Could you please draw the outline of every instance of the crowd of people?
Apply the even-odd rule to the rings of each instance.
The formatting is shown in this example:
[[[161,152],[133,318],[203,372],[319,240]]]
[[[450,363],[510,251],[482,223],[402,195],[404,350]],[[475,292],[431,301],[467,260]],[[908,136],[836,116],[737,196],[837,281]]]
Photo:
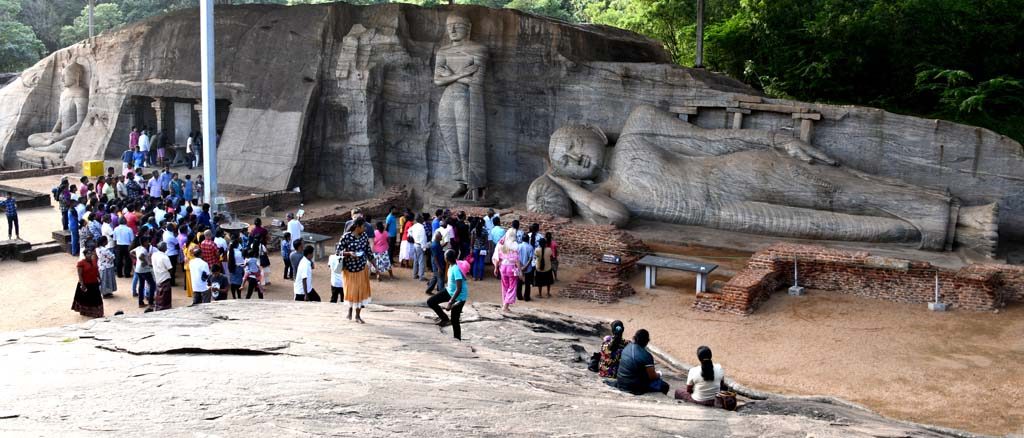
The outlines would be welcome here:
[[[637,330],[631,341],[623,338],[625,328],[623,322],[615,320],[611,325],[612,334],[604,338],[600,352],[596,353],[591,362],[590,370],[596,372],[610,384],[623,391],[638,395],[656,392],[668,394],[671,386],[663,380],[661,372],[656,369],[654,358],[647,348],[650,340],[650,333],[644,329]],[[686,380],[686,386],[675,391],[674,398],[699,405],[733,410],[736,406],[736,396],[724,382],[724,370],[721,365],[712,361],[712,350],[706,346],[700,346],[697,350],[697,358],[700,365],[689,369]]]
[[[75,185],[66,178],[51,192],[59,207],[63,228],[70,233],[69,254],[80,258],[74,309],[87,316],[102,316],[103,299],[117,292],[117,278],[132,278],[131,293],[148,312],[171,308],[171,288],[177,286],[178,273],[184,274],[183,288],[194,304],[241,298],[264,297],[264,288],[271,283],[271,234],[258,217],[250,228],[236,232],[226,232],[203,199],[203,177],[180,176],[168,167],[146,174],[141,167],[124,167],[119,175],[112,167],[94,181],[83,175]],[[557,245],[551,233],[542,233],[537,223],[523,229],[517,220],[505,228],[498,213],[491,210],[483,217],[468,217],[466,213],[446,210],[415,214],[408,209],[400,215],[393,206],[383,220],[376,223],[355,209],[327,264],[331,272],[331,301],[349,304],[348,318],[363,324],[362,309],[371,301],[371,279],[394,278],[395,265],[409,269],[413,278],[427,283],[428,304],[438,315],[436,322],[442,326],[452,325],[455,338],[462,338],[458,320],[469,293],[469,281],[484,281],[488,261],[501,282],[503,312],[520,300],[531,301],[534,287],[539,297],[549,296],[558,271]],[[313,280],[316,251],[303,240],[304,227],[296,213],[288,213],[280,244],[283,279],[293,281],[295,301],[321,301]],[[144,129],[132,154],[145,147]],[[443,303],[451,315],[441,311]]]

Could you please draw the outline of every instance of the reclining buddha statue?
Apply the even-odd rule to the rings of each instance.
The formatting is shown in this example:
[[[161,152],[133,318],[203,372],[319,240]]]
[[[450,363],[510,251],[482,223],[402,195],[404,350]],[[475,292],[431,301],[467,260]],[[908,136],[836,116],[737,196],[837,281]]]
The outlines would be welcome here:
[[[754,129],[705,129],[679,119],[673,114],[648,106],[639,106],[630,114],[614,147],[607,147],[608,140],[600,130],[588,125],[563,126],[552,135],[549,146],[550,171],[532,183],[527,200],[528,210],[566,216],[574,210],[589,221],[624,226],[632,217],[748,233],[821,240],[916,243],[921,249],[936,250],[950,249],[954,241],[991,256],[997,241],[997,203],[965,208],[950,194],[866,174],[839,165],[824,153],[786,132]]]

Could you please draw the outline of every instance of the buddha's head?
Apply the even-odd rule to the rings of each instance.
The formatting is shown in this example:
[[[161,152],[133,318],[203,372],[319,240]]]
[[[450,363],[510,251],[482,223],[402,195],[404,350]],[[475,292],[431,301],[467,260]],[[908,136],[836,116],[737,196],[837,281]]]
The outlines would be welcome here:
[[[574,179],[595,179],[604,165],[605,149],[608,142],[607,138],[601,130],[595,126],[578,124],[572,124],[561,127],[552,134],[549,145],[549,155],[551,163],[559,175]]]
[[[76,62],[73,62],[63,69],[61,78],[63,83],[66,88],[77,87],[81,86],[81,84],[84,74],[84,67]]]
[[[471,22],[468,17],[457,13],[451,13],[446,20],[446,30],[452,42],[459,42],[468,39],[470,35],[472,26]]]

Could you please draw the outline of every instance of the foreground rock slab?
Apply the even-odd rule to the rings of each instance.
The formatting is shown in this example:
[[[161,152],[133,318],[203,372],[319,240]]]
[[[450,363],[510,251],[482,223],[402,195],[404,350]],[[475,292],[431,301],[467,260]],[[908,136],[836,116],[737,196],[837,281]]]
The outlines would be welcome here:
[[[960,436],[964,434],[887,420],[855,407],[813,399],[771,398],[748,403],[737,413],[684,405],[661,396],[633,397],[609,388],[579,361],[599,340],[601,321],[533,311],[504,316],[493,305],[477,304],[466,310],[465,343],[452,340],[450,331],[432,325],[424,308],[371,306],[364,314],[366,325],[346,321],[340,305],[277,302],[232,301],[135,316],[98,319],[80,325],[0,335],[0,360],[4,365],[4,378],[0,380],[0,430],[5,434],[44,436],[108,436],[140,433],[149,436],[304,436],[343,435],[378,436],[677,436],[700,437],[737,436]],[[671,384],[679,386],[677,370],[667,369]]]

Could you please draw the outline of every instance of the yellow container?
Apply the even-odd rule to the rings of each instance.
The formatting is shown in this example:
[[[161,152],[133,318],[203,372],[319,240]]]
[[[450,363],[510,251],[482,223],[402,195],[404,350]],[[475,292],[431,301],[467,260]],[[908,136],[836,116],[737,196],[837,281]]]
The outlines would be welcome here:
[[[104,162],[100,160],[93,160],[91,161],[84,161],[82,166],[83,168],[82,172],[84,176],[91,177],[98,177],[103,175],[104,170],[103,168]]]

